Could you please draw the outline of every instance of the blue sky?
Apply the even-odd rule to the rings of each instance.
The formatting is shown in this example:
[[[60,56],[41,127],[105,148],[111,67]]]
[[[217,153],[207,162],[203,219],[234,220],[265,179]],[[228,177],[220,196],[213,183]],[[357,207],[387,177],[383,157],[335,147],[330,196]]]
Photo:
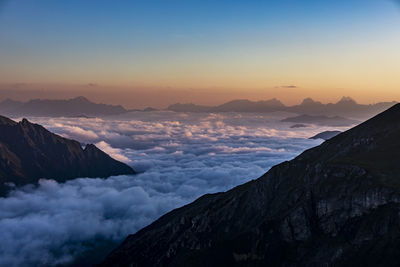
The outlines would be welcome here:
[[[400,85],[400,81],[392,81],[398,66],[391,60],[400,57],[396,48],[399,44],[400,10],[398,3],[389,0],[305,1],[286,0],[278,1],[225,1],[170,0],[158,1],[105,1],[71,0],[67,1],[43,0],[4,0],[0,10],[0,83],[57,83],[82,84],[91,82],[111,86],[197,88],[267,88],[282,84],[294,84],[307,88],[343,88],[358,90],[367,86],[369,90],[378,90],[378,85],[391,80],[386,86],[388,94]],[[376,79],[361,81],[363,76],[371,76],[371,73],[378,73]],[[388,70],[384,73],[374,72],[377,64]]]
[[[365,0],[335,1],[296,1],[292,0],[274,1],[172,1],[168,0],[160,1],[82,1],[72,0],[68,1],[38,0],[34,1],[24,0],[10,0],[5,2],[1,16],[1,32],[18,41],[26,41],[51,45],[53,40],[68,41],[86,47],[90,47],[90,41],[104,41],[104,46],[125,43],[132,45],[154,41],[180,42],[183,37],[195,39],[203,36],[208,41],[226,39],[236,40],[235,36],[258,34],[264,33],[264,37],[269,34],[279,37],[303,32],[323,34],[327,32],[350,31],[356,27],[371,23],[383,23],[386,19],[388,6],[393,5],[388,1]]]

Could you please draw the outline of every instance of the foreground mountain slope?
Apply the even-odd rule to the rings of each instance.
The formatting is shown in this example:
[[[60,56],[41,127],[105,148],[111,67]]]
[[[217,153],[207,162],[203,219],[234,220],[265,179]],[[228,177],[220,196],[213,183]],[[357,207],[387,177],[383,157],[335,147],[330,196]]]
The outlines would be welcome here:
[[[30,183],[35,183],[41,178],[49,178],[61,181],[78,177],[107,177],[112,175],[131,174],[135,173],[133,169],[125,164],[115,160],[93,145],[88,145],[83,149],[80,143],[76,141],[67,139],[52,133],[47,130],[40,125],[31,123],[25,119],[18,123],[0,115],[0,193],[4,193],[6,189],[6,183],[12,183],[18,186]]]
[[[191,204],[170,212],[152,224],[126,239],[118,248],[107,257],[102,266],[400,266],[400,192],[400,105],[396,105],[382,114],[303,153],[294,160],[277,165],[260,178],[237,187],[227,192],[203,196]]]

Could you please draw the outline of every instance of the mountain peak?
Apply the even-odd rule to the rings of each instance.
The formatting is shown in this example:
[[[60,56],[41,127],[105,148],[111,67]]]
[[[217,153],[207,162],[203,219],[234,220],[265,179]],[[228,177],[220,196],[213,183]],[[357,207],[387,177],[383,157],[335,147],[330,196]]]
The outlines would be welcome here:
[[[357,104],[357,102],[353,99],[352,98],[347,96],[343,96],[337,103],[338,104]]]
[[[315,101],[310,97],[305,98],[302,102],[303,104],[314,103]]]
[[[303,106],[315,105],[316,104],[321,105],[322,103],[318,101],[315,101],[310,97],[306,98],[305,98],[300,105]]]
[[[261,102],[263,102],[267,104],[267,105],[279,107],[284,107],[284,105],[280,100],[276,98],[271,98],[273,99],[269,99]]]

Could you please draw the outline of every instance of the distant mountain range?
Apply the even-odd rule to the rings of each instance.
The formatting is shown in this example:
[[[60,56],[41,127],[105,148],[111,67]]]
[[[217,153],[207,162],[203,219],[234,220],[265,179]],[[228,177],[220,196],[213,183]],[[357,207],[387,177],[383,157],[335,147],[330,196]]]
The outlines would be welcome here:
[[[275,98],[270,100],[262,101],[238,100],[231,101],[218,106],[204,106],[192,104],[181,104],[179,103],[171,105],[166,109],[177,112],[257,112],[262,113],[266,112],[283,111],[300,114],[311,115],[340,116],[362,118],[371,117],[383,111],[397,103],[398,102],[382,102],[368,105],[360,104],[348,97],[344,97],[336,103],[323,104],[310,98],[305,98],[300,105],[286,106],[281,102]]]
[[[119,105],[96,104],[90,101],[84,97],[80,96],[72,99],[62,100],[36,99],[25,102],[16,101],[9,99],[0,102],[0,114],[8,116],[45,116],[56,117],[60,116],[71,117],[85,117],[96,116],[115,115],[125,113],[129,111]]]
[[[166,110],[178,112],[250,112],[263,113],[281,111],[294,113],[302,115],[335,116],[350,117],[363,119],[371,117],[396,104],[396,102],[382,102],[368,105],[360,104],[348,97],[343,97],[338,103],[334,103],[323,104],[310,98],[305,98],[300,105],[286,106],[276,98],[263,101],[235,100],[216,106],[205,106],[193,104],[182,104],[178,103],[169,106]],[[91,117],[112,115],[116,115],[134,111],[143,111],[150,112],[159,110],[151,107],[143,109],[126,109],[119,105],[100,104],[92,102],[84,97],[80,96],[75,98],[63,100],[43,99],[35,99],[24,102],[7,99],[0,102],[0,114],[11,117],[31,116],[52,117]]]
[[[400,152],[400,103],[381,114],[354,128],[336,136],[317,147],[306,151],[291,161],[284,162],[274,167],[261,177],[223,193],[205,195],[190,204],[172,211],[138,232],[130,236],[115,250],[106,259],[101,266],[287,266],[400,266],[400,168],[399,164]]]
[[[135,172],[132,168],[125,164],[115,160],[92,144],[89,144],[83,149],[80,143],[76,141],[67,139],[50,132],[40,125],[31,123],[25,119],[18,123],[5,117],[0,116],[0,195],[3,195],[10,187],[6,185],[11,183],[17,186],[20,186],[31,183],[36,184],[40,178],[49,178],[60,182],[79,177],[108,177],[113,175],[134,174]]]
[[[383,111],[396,104],[398,102],[382,102],[368,105],[360,104],[348,97],[344,97],[336,103],[323,104],[310,98],[305,98],[300,105],[286,106],[280,101],[274,98],[269,100],[261,101],[252,101],[245,99],[239,100],[235,100],[216,106],[206,106],[191,104],[182,104],[178,103],[169,106],[166,110],[178,112],[249,112],[264,113],[280,111],[293,113],[301,115],[335,116],[348,117],[363,119],[371,117]],[[116,115],[134,111],[142,111],[151,112],[160,110],[150,107],[143,109],[126,109],[119,105],[100,104],[92,102],[83,96],[70,99],[35,99],[24,102],[7,99],[0,102],[0,114],[11,117],[31,116],[50,117],[91,117],[112,115]]]

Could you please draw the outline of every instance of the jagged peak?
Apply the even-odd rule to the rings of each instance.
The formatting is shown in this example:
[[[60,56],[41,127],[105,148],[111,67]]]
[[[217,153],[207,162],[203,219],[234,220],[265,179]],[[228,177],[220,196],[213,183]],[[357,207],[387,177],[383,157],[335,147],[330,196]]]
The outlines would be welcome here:
[[[85,151],[96,150],[100,150],[93,144],[86,144],[86,145],[84,149]]]

